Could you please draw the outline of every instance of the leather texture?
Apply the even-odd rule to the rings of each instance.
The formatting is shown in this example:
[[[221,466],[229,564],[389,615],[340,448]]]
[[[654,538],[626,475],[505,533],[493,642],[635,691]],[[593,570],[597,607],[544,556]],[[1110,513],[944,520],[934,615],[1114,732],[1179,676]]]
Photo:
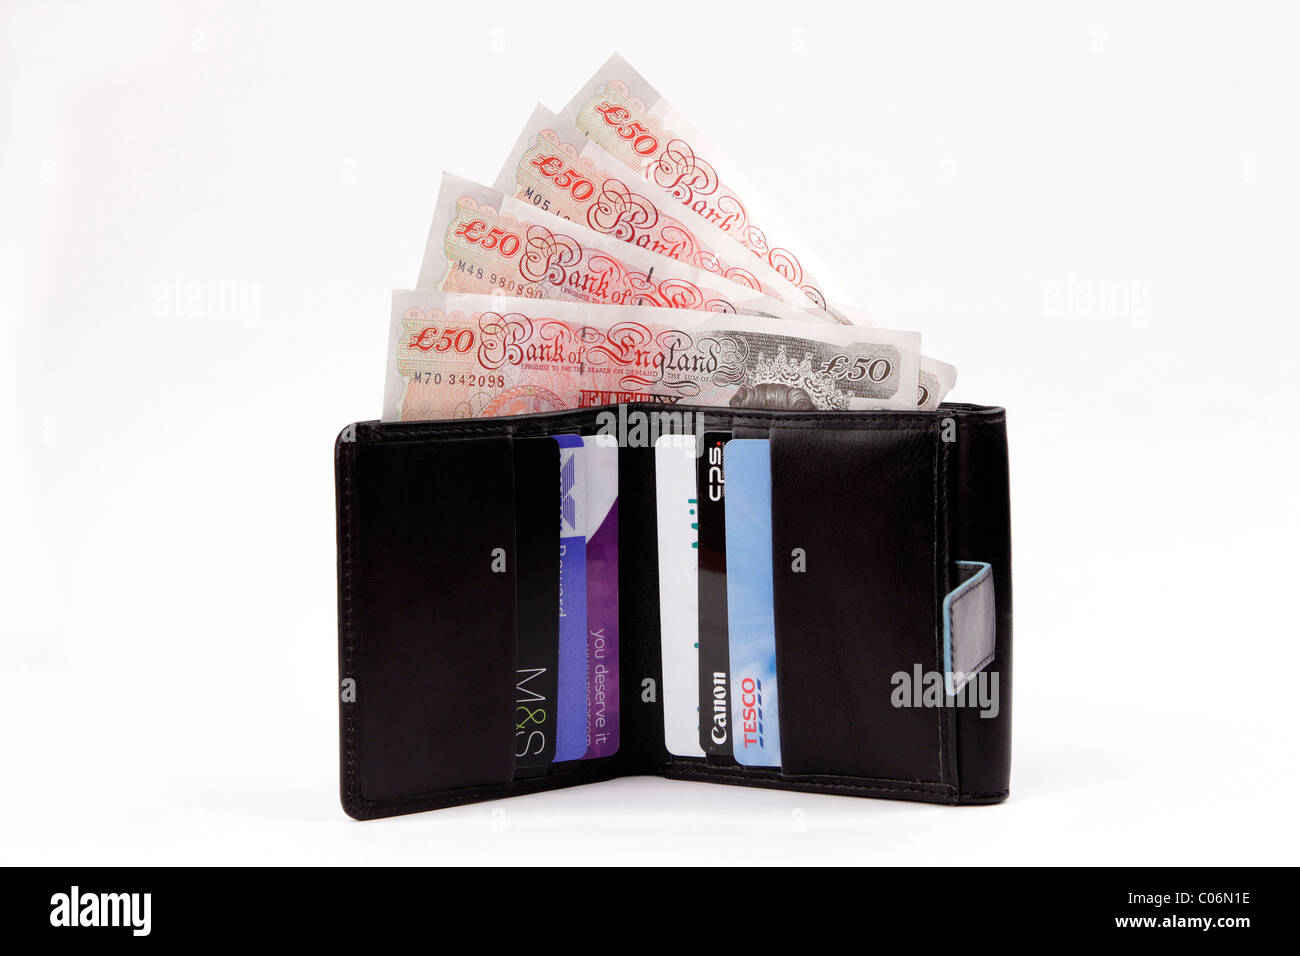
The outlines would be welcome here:
[[[813,413],[702,408],[705,429],[771,439],[774,594],[784,767],[778,771],[672,756],[663,747],[654,458],[651,447],[619,448],[620,747],[616,755],[522,770],[514,765],[515,640],[532,641],[536,610],[554,582],[515,581],[518,555],[536,554],[539,523],[514,485],[527,468],[515,438],[598,431],[602,408],[460,422],[350,425],[335,443],[338,533],[341,793],[344,810],[360,819],[443,807],[638,774],[744,785],[955,804],[998,802],[1008,794],[1011,741],[1011,561],[1005,413],[999,408],[949,404],[933,412]],[[898,706],[890,692],[899,675],[945,672],[945,598],[969,577],[960,561],[987,563],[990,582],[967,607],[992,624],[984,671],[998,674],[996,717],[970,707]],[[663,407],[632,405],[627,412],[663,412]]]

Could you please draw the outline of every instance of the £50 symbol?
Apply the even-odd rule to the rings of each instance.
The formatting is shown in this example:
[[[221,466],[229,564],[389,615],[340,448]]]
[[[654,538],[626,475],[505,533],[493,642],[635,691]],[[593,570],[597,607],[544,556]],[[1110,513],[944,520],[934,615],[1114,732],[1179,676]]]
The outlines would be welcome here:
[[[866,356],[851,357],[843,353],[835,355],[824,364],[822,371],[834,377],[848,381],[861,381],[866,379],[874,383],[884,382],[889,376],[891,371],[891,362],[885,358],[873,358]]]
[[[595,110],[601,114],[606,124],[614,128],[619,137],[630,142],[633,151],[642,156],[653,155],[658,149],[658,140],[639,122],[631,121],[631,114],[625,107],[605,101],[595,106]]]
[[[556,188],[569,191],[577,201],[582,202],[591,198],[595,190],[595,183],[585,177],[561,158],[556,156],[539,156],[532,161],[532,165],[536,166],[542,175],[552,179]]]

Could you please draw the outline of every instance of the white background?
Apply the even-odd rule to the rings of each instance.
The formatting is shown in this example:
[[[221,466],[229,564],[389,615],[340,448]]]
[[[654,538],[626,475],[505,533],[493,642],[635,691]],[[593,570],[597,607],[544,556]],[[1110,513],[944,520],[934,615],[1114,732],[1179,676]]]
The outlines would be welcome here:
[[[308,4],[0,4],[0,303],[4,447],[0,609],[4,786],[0,788],[0,855],[5,863],[532,862],[1252,863],[1296,861],[1296,459],[1300,149],[1295,16],[1282,4],[835,4],[365,4],[337,16]],[[961,366],[955,399],[1007,406],[1011,447],[1015,568],[1015,742],[1011,800],[994,808],[958,809],[639,778],[361,825],[337,805],[337,693],[332,440],[345,423],[379,416],[390,289],[413,284],[443,168],[490,183],[536,99],[558,107],[617,48],[740,164],[883,323],[922,330],[927,352]],[[172,288],[242,283],[245,308],[188,308]],[[1131,292],[1129,309],[1087,303],[1101,288]]]

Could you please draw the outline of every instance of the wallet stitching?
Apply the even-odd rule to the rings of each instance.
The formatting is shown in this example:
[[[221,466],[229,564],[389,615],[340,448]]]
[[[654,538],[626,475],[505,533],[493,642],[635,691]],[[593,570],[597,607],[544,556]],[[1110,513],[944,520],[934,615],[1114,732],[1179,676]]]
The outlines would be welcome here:
[[[700,410],[710,416],[732,422],[759,422],[768,427],[821,428],[841,430],[871,426],[890,430],[901,429],[914,429],[919,432],[936,422],[955,415],[969,416],[969,420],[963,422],[963,428],[1001,428],[1005,420],[1005,412],[988,413],[973,409],[947,409],[948,415],[939,416],[939,412],[917,413],[898,410],[866,413],[838,413],[834,419],[812,415],[783,414],[781,419],[705,407]],[[380,423],[401,426],[401,434],[383,433],[369,435],[366,440],[373,442],[400,443],[433,436],[489,434],[516,434],[522,425],[525,432],[533,422],[520,422],[512,416],[500,419],[472,425],[449,425],[441,423],[421,427],[404,423]],[[547,423],[586,422],[594,417],[589,411],[574,414],[554,415],[547,419]],[[538,419],[537,426],[544,424]]]
[[[875,791],[921,793],[933,795],[956,794],[955,788],[946,783],[933,783],[928,787],[908,786],[901,782],[895,783],[885,779],[865,778],[860,779],[877,781],[871,784],[843,783],[834,782],[836,775],[826,774],[806,775],[801,775],[796,779],[783,776],[762,776],[721,768],[699,768],[689,765],[669,764],[668,769],[674,774],[719,780],[731,779],[752,781],[758,783],[787,783],[794,787],[866,792]]]
[[[940,548],[940,462],[942,451],[941,442],[933,447],[932,486],[933,553],[932,584],[932,608],[938,608],[940,599],[939,576],[941,572],[943,558],[947,551]],[[940,780],[946,784],[949,773],[946,758],[946,745],[945,708],[936,708],[936,719],[938,743],[938,763]],[[939,635],[937,625],[934,629],[934,644],[937,661]],[[936,440],[939,436],[937,430],[931,433]]]
[[[936,594],[934,606],[935,621],[936,659],[939,664],[944,660],[942,606],[943,596],[947,593],[951,580],[952,555],[951,534],[952,521],[950,487],[950,443],[942,440],[942,433],[937,429],[938,451],[942,458],[939,477],[942,506],[942,549],[936,582]],[[960,723],[952,708],[944,707],[942,714],[948,741],[945,756],[947,763],[947,777],[960,795],[961,789],[961,773],[959,757],[960,745]]]
[[[982,668],[991,662],[995,656],[995,652],[993,650],[972,668],[972,673],[977,673]]]
[[[665,779],[674,779],[669,774],[694,777],[721,782],[745,781],[759,786],[776,783],[786,783],[805,792],[824,791],[873,793],[913,793],[931,796],[959,796],[958,791],[950,785],[910,786],[908,781],[892,781],[885,778],[856,778],[873,783],[840,783],[834,775],[809,775],[815,779],[799,777],[767,776],[720,768],[699,768],[671,762],[665,769]],[[417,812],[421,810],[448,808],[494,799],[549,791],[565,785],[579,785],[602,782],[614,778],[609,775],[574,770],[569,772],[553,773],[536,780],[556,784],[522,788],[491,786],[432,792],[384,801],[360,801],[359,808],[369,811],[380,812],[389,810]],[[1003,798],[1009,790],[960,794],[969,798]]]
[[[357,805],[369,810],[405,810],[414,811],[474,803],[490,799],[524,795],[556,789],[565,786],[604,782],[614,778],[610,774],[594,772],[592,768],[576,768],[569,771],[550,773],[543,777],[512,781],[508,784],[494,784],[464,788],[459,787],[441,791],[429,791],[404,797],[376,800],[358,799]]]
[[[344,679],[353,674],[353,622],[352,577],[353,519],[352,495],[353,451],[349,448],[344,450],[344,536],[345,540],[343,568],[344,584]],[[354,805],[362,802],[357,787],[354,743],[355,739],[354,712],[357,701],[353,700],[351,707],[345,704],[345,769],[349,799]]]
[[[939,551],[938,537],[939,533],[939,451],[932,445],[933,452],[932,463],[932,549],[932,607],[937,606],[938,595]],[[940,781],[946,783],[947,771],[945,764],[945,734],[942,708],[936,708],[935,716],[938,742],[938,764]]]

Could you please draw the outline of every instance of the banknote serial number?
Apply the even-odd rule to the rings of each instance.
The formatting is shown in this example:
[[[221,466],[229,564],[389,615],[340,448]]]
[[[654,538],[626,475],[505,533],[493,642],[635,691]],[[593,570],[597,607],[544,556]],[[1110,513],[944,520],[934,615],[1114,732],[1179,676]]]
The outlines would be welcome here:
[[[415,371],[410,374],[410,382],[428,385],[458,385],[482,388],[505,388],[505,375],[497,374],[450,373],[425,371]]]
[[[479,266],[459,260],[457,264],[457,270],[465,275],[470,279],[478,281],[487,281],[493,289],[498,290],[508,295],[523,298],[542,298],[542,291],[536,284],[512,278],[508,276],[487,270]]]

